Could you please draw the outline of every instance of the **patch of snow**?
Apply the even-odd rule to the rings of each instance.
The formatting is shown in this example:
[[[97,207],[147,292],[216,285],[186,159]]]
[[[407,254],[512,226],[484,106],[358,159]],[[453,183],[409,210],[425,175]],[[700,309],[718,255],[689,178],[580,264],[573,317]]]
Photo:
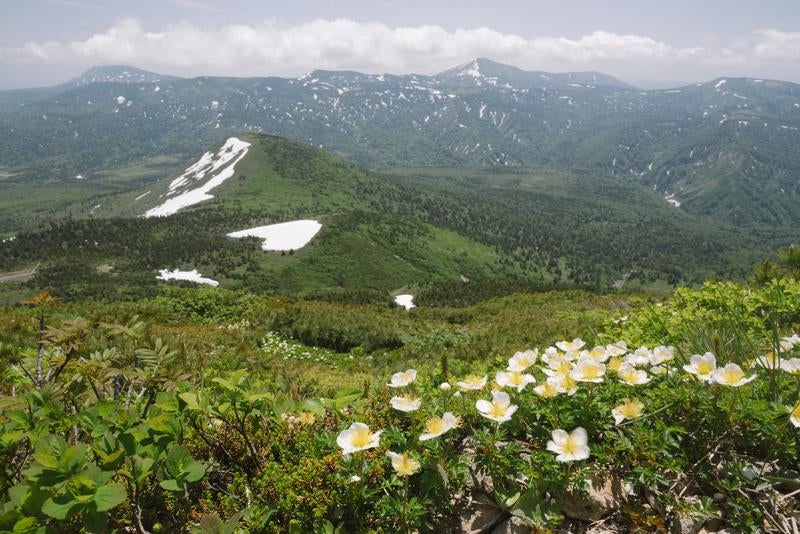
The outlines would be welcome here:
[[[297,250],[305,246],[318,233],[322,226],[317,220],[297,220],[293,221],[252,228],[230,233],[226,236],[233,238],[255,237],[263,240],[261,247],[265,251],[282,251]]]
[[[124,104],[126,102],[126,98],[125,97],[120,95],[116,97],[116,102],[120,105]]]
[[[234,174],[236,164],[247,154],[250,144],[235,137],[230,137],[215,155],[207,152],[193,165],[186,169],[185,173],[174,180],[170,185],[167,196],[176,195],[160,205],[148,210],[143,216],[147,218],[172,215],[181,209],[214,198],[209,192],[220,185]],[[215,173],[224,166],[225,168],[213,176],[201,186],[178,194],[178,189],[188,183],[190,179],[194,181],[200,180],[207,174]]]
[[[151,191],[149,189],[148,191],[138,196],[134,199],[135,202],[138,201],[148,195]]]
[[[681,205],[680,201],[678,201],[675,197],[675,193],[672,193],[667,195],[663,198],[667,201],[666,202],[676,207],[680,207]]]
[[[727,80],[723,79],[722,79],[714,85],[714,88],[717,89],[727,82]]]
[[[782,125],[778,126],[782,129],[785,129],[797,131],[798,129],[799,128],[795,127],[784,125]]]
[[[79,174],[75,176],[74,179],[79,180],[85,180],[85,177],[83,175]]]
[[[394,301],[398,306],[402,307],[407,310],[417,307],[413,302],[413,295],[407,294],[401,294],[395,296]]]
[[[168,269],[161,269],[156,279],[167,281],[172,280],[187,281],[199,284],[205,284],[214,287],[220,286],[218,281],[202,276],[195,268],[191,271],[182,271],[178,269],[171,271]]]

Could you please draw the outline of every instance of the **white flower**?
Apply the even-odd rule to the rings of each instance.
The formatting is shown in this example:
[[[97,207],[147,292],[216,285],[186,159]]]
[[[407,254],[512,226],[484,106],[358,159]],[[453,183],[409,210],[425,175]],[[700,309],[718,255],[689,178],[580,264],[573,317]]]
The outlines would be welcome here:
[[[503,391],[493,392],[493,401],[481,400],[476,401],[476,407],[482,416],[500,423],[510,420],[512,415],[515,413],[518,407],[515,405],[511,405],[509,395]]]
[[[793,358],[789,359],[782,359],[780,363],[780,367],[784,372],[795,375],[800,375],[800,358]]]
[[[350,482],[355,483],[356,483],[361,481],[361,477],[357,475],[354,475],[350,477]]]
[[[710,352],[708,352],[703,355],[695,355],[691,356],[689,364],[683,366],[684,370],[689,373],[694,375],[699,379],[703,381],[710,381],[713,373],[716,368],[716,361],[715,356]]]
[[[443,391],[448,391],[451,389],[451,385],[447,382],[444,382],[439,385],[439,389]]]
[[[586,382],[599,383],[603,381],[606,369],[604,364],[591,359],[585,358],[586,359],[579,360],[576,365],[572,370],[570,374],[571,378],[579,382]]]
[[[639,370],[624,362],[620,367],[617,374],[621,381],[629,385],[642,385],[648,383],[651,379],[644,370]]]
[[[392,466],[396,473],[401,476],[409,476],[419,471],[421,467],[420,462],[406,453],[396,453],[391,451],[387,451],[387,456],[389,456],[391,460]]]
[[[590,450],[588,446],[588,437],[585,429],[581,427],[577,427],[572,433],[567,433],[565,430],[559,429],[552,431],[552,440],[548,441],[546,449],[557,454],[556,461],[563,462],[582,460],[588,458],[590,454]]]
[[[640,416],[644,408],[644,406],[642,402],[636,399],[632,399],[624,398],[622,404],[615,407],[612,411],[612,415],[614,418],[616,426],[626,419],[634,419]]]
[[[723,367],[715,370],[712,374],[711,381],[719,384],[738,387],[748,383],[756,378],[756,374],[747,378],[740,366],[734,363],[729,363]]]
[[[355,422],[349,428],[340,432],[337,438],[337,443],[342,450],[343,454],[348,454],[377,447],[379,444],[379,438],[382,431],[371,433],[368,426],[366,424]]]
[[[552,398],[558,396],[562,392],[559,387],[559,382],[557,378],[552,377],[548,377],[548,379],[543,383],[535,387],[534,388],[534,392],[538,395],[544,398]]]
[[[412,369],[409,369],[403,372],[394,373],[389,384],[387,384],[389,387],[398,388],[407,386],[414,382],[417,374],[416,370]]]
[[[614,356],[622,356],[628,352],[628,348],[626,342],[620,340],[619,342],[607,345],[606,350],[609,356],[613,357]]]
[[[440,417],[433,417],[426,422],[424,433],[420,435],[419,440],[424,441],[439,437],[450,430],[458,426],[460,422],[459,418],[455,416],[450,412],[446,412]]]
[[[580,353],[580,358],[587,358],[600,363],[603,363],[607,361],[611,355],[608,352],[605,347],[597,345],[589,351],[585,350]]]
[[[561,350],[565,352],[576,352],[580,350],[585,344],[585,342],[579,338],[576,338],[571,341],[561,341],[556,343],[556,347]]]
[[[562,375],[556,375],[548,378],[548,382],[552,380],[553,383],[560,393],[565,393],[571,396],[577,392],[578,388],[578,383],[568,374],[564,374]]]
[[[516,352],[508,361],[508,370],[513,371],[522,372],[531,366],[536,362],[538,355],[538,350],[529,350],[522,352]]]
[[[475,390],[479,390],[484,388],[487,382],[487,376],[480,377],[473,375],[469,375],[461,381],[457,382],[457,384],[462,391]]]
[[[625,359],[625,363],[635,367],[642,367],[651,365],[652,352],[648,348],[643,346],[638,349],[633,353],[626,356]]]
[[[650,361],[650,365],[657,366],[662,364],[673,359],[675,349],[671,346],[658,346],[653,349]]]
[[[570,355],[563,353],[550,354],[546,361],[547,367],[542,369],[543,372],[549,376],[553,376],[569,374],[573,367]]]
[[[767,354],[758,357],[756,361],[758,364],[766,369],[771,370],[781,368],[781,358],[777,355],[769,351]]]
[[[497,372],[495,382],[501,387],[510,387],[515,388],[521,392],[528,384],[536,382],[532,374],[524,374],[519,371],[508,371],[506,372]]]
[[[793,336],[783,337],[780,342],[780,346],[782,351],[787,352],[793,350],[794,346],[800,344],[800,335],[796,334],[791,335]]]
[[[421,405],[421,399],[411,395],[407,395],[402,397],[396,396],[389,401],[393,409],[404,412],[410,412],[419,409]]]

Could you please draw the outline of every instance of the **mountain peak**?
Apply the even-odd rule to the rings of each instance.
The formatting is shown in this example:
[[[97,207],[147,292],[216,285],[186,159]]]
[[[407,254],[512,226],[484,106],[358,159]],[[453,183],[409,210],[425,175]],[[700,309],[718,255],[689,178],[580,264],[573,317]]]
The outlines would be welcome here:
[[[490,59],[478,57],[444,71],[436,75],[437,77],[448,78],[464,78],[464,77],[477,79],[485,77],[494,77],[511,72],[523,72],[516,67],[496,62]]]
[[[91,68],[72,80],[72,83],[77,86],[100,82],[127,83],[150,83],[172,79],[177,79],[175,76],[163,75],[143,70],[132,66],[120,65],[110,65],[106,66],[99,66]]]

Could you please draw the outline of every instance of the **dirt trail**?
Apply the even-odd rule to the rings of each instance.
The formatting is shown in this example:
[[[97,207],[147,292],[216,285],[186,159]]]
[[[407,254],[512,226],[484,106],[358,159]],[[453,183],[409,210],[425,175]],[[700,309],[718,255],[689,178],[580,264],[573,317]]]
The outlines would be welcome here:
[[[34,275],[38,267],[38,264],[37,266],[27,270],[16,271],[12,272],[0,273],[0,283],[7,282],[23,282],[31,279]]]

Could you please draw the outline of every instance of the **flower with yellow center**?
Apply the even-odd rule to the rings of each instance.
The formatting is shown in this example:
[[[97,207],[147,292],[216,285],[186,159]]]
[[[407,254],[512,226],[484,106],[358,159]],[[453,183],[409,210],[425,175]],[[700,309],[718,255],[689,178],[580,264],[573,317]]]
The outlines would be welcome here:
[[[561,355],[558,357],[554,357],[549,360],[547,368],[543,368],[542,371],[549,376],[567,375],[571,372],[573,365],[570,360],[567,359],[565,355]]]
[[[355,422],[349,428],[341,432],[337,438],[337,443],[342,450],[343,454],[349,454],[377,447],[379,444],[379,438],[382,431],[378,431],[374,433],[370,432],[369,428],[366,424]]]
[[[582,357],[584,357],[600,363],[605,363],[611,355],[607,351],[605,347],[598,345],[588,351],[582,351]]]
[[[397,396],[393,397],[390,401],[392,408],[404,412],[411,412],[420,408],[421,404],[421,399],[413,396],[414,395],[406,395],[401,397]]]
[[[650,365],[653,354],[651,350],[644,346],[642,346],[631,354],[629,354],[625,357],[624,361],[628,364],[635,367],[641,367]]]
[[[647,383],[651,380],[646,371],[642,370],[639,370],[628,364],[623,364],[620,368],[617,373],[618,378],[623,382],[629,385],[642,385]]]
[[[760,356],[756,359],[756,363],[766,369],[771,370],[777,369],[781,367],[781,358],[777,355],[771,351],[770,351],[762,356]]]
[[[662,365],[658,365],[651,367],[649,371],[653,375],[662,375],[667,374],[670,372],[670,368],[666,366]]]
[[[426,422],[424,433],[420,435],[419,440],[424,441],[439,437],[450,430],[457,427],[460,422],[459,418],[455,416],[450,412],[446,412],[440,417],[433,417]]]
[[[534,392],[541,397],[546,398],[552,398],[557,396],[561,393],[557,384],[558,381],[552,377],[549,377],[545,382],[535,387],[534,388]]]
[[[723,367],[715,370],[712,375],[711,381],[718,384],[736,387],[741,386],[750,382],[756,378],[756,375],[754,375],[747,377],[739,365],[733,363],[729,363]]]
[[[525,374],[519,371],[507,371],[505,372],[498,372],[496,375],[495,382],[501,387],[509,387],[517,389],[520,393],[528,384],[536,382],[532,374]]]
[[[420,462],[406,453],[396,453],[391,451],[387,451],[387,456],[389,456],[391,460],[392,466],[396,473],[400,476],[409,476],[415,474],[420,470],[421,466]]]
[[[474,375],[469,375],[461,381],[457,382],[457,384],[462,391],[479,390],[483,389],[488,381],[486,376],[481,377]]]
[[[560,462],[566,462],[587,459],[590,455],[590,450],[588,446],[588,437],[585,429],[579,426],[571,433],[566,432],[565,430],[559,429],[552,431],[552,440],[548,441],[546,449],[557,454],[556,460]]]
[[[585,342],[579,338],[576,338],[571,341],[560,341],[556,343],[556,347],[562,351],[567,352],[576,352],[581,350],[585,346]]]
[[[415,381],[417,373],[415,369],[409,369],[402,372],[395,373],[392,375],[390,383],[387,384],[389,387],[396,388],[404,387],[409,385]]]
[[[608,371],[614,372],[618,372],[623,364],[623,360],[619,357],[616,356],[609,359],[606,365]]]
[[[631,420],[640,416],[644,408],[643,403],[636,399],[632,399],[624,398],[622,404],[615,407],[612,411],[612,415],[615,421],[615,425],[619,425],[623,421],[627,419]]]
[[[571,396],[577,392],[578,388],[578,384],[568,373],[563,375],[558,375],[551,377],[553,380],[560,393],[565,393]]]
[[[523,372],[530,367],[536,362],[538,355],[538,350],[529,350],[522,352],[516,352],[508,361],[508,368],[510,371]]]
[[[580,360],[570,373],[570,377],[576,381],[581,382],[599,383],[603,381],[606,369],[604,364],[588,358]]]
[[[711,380],[712,374],[716,368],[716,361],[715,356],[710,352],[708,352],[703,355],[695,355],[691,356],[689,364],[682,366],[687,373],[694,375],[699,379],[707,382]]]
[[[790,413],[790,422],[796,427],[800,428],[800,401]]]
[[[510,420],[512,415],[515,413],[518,407],[511,404],[509,395],[503,391],[493,392],[493,401],[481,400],[476,401],[476,408],[484,417],[500,423]]]

